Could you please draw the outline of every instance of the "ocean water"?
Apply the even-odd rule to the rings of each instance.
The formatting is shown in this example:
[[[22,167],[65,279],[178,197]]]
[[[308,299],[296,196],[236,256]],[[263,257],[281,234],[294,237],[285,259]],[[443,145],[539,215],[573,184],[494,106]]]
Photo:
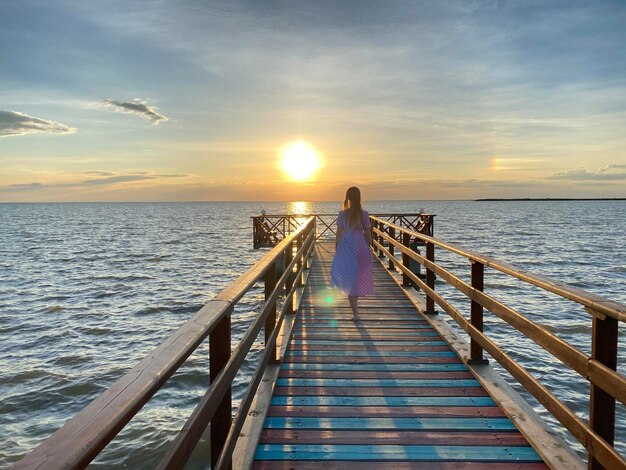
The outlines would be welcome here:
[[[0,437],[0,467],[6,467],[32,449],[130,369],[213,296],[262,256],[266,249],[253,250],[251,218],[264,208],[270,213],[337,212],[339,203],[79,203],[75,204],[0,204]],[[415,212],[420,208],[435,214],[435,236],[626,304],[626,201],[485,202],[463,201],[372,201],[364,204],[372,212]],[[153,468],[208,386],[208,348],[204,344],[92,464],[95,468]],[[580,306],[486,269],[485,290],[587,353],[591,349],[591,318]],[[588,383],[560,365],[545,352],[489,313],[485,313],[485,331],[582,418],[588,417]],[[263,300],[260,285],[243,298],[233,316],[234,341],[241,336]],[[263,346],[256,343],[234,385],[234,400],[240,400]],[[469,262],[438,250],[436,259],[454,273],[469,280]],[[622,405],[618,404],[616,447],[626,454],[626,414]],[[469,312],[468,299],[439,282],[436,288],[464,313]],[[207,468],[208,444],[202,440],[189,468]],[[534,407],[571,443],[572,439],[539,404],[529,398]],[[626,340],[621,326],[618,370],[625,375]]]

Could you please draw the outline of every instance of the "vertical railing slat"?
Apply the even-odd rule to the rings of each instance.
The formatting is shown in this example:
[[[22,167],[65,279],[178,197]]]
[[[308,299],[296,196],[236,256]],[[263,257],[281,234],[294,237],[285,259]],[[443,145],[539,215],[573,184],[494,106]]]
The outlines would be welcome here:
[[[296,242],[296,251],[298,252],[302,246],[303,244],[303,237],[308,233],[304,232],[297,237]],[[296,280],[296,285],[299,286],[303,286],[304,284],[304,277],[301,273]],[[300,270],[302,266],[303,261],[302,257],[299,257],[297,263],[296,268],[296,272],[300,272]]]
[[[287,245],[284,258],[285,258],[284,265],[286,268],[290,264],[293,258],[293,241]],[[294,274],[292,268],[292,272],[288,276],[286,282],[285,289],[285,293],[289,293],[293,287],[294,281]],[[289,304],[286,310],[287,314],[294,314],[293,303],[293,299]]]
[[[426,283],[429,288],[433,290],[435,289],[435,273],[427,267],[426,270]],[[435,262],[435,248],[434,244],[430,242],[426,242],[426,257],[428,261]],[[434,299],[427,295],[426,302],[426,313],[431,314],[437,313],[435,309],[435,304]]]
[[[471,286],[475,289],[482,292],[484,289],[484,266],[482,263],[475,261],[471,261]],[[482,333],[483,331],[483,306],[479,303],[471,299],[471,324]],[[470,345],[470,363],[484,363],[486,362],[483,357],[483,349],[472,337]]]
[[[406,248],[410,248],[410,238],[411,238],[409,234],[403,231],[402,236],[402,243]],[[410,258],[408,254],[403,252],[402,257],[402,263],[404,267],[409,268],[410,266]],[[402,285],[405,287],[409,287],[411,284],[408,276],[403,270],[402,277]]]
[[[264,275],[264,294],[266,302],[269,297],[270,297],[274,290],[276,285],[276,263],[274,262],[268,269]],[[276,325],[276,303],[274,302],[266,319],[264,329],[265,339],[266,345]],[[271,363],[278,360],[277,349],[275,347],[274,352],[270,359]]]
[[[395,248],[393,244],[389,242],[388,250],[391,256],[391,257],[388,262],[388,269],[392,271],[395,267],[395,265],[392,259],[395,255]],[[393,227],[389,227],[389,235],[391,239],[395,240],[395,230]]]
[[[606,316],[601,316],[592,312],[593,316],[592,325],[592,358],[600,362],[612,370],[616,370],[618,345],[618,321],[614,318]],[[613,447],[615,434],[615,411],[616,399],[592,383],[590,387],[590,427],[609,444]],[[588,469],[593,470],[605,470],[604,466],[594,458],[590,458]]]
[[[214,381],[227,363],[231,354],[231,319],[229,314],[222,319],[211,333],[209,347],[210,359],[210,384]],[[211,465],[213,467],[219,458],[221,453],[232,422],[232,389],[229,388],[210,421]]]

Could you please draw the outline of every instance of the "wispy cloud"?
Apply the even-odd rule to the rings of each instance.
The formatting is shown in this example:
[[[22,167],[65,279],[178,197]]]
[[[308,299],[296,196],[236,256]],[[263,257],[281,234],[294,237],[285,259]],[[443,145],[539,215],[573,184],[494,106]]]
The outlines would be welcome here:
[[[84,174],[97,175],[102,177],[85,179],[80,181],[74,181],[54,183],[45,183],[37,182],[18,184],[13,184],[0,186],[0,192],[11,192],[34,191],[49,189],[66,188],[77,188],[102,187],[114,185],[120,183],[125,183],[149,180],[157,180],[163,178],[184,178],[190,176],[189,174],[153,174],[146,172],[137,172],[125,174],[118,174],[102,171],[91,171]]]
[[[76,132],[76,128],[71,127],[56,121],[48,120],[35,117],[19,112],[11,111],[0,111],[0,137],[18,136],[35,133],[64,134],[70,134]]]
[[[0,186],[0,191],[12,192],[38,190],[46,186],[42,183],[38,183],[34,183],[20,184],[13,184],[4,186]]]
[[[106,176],[113,176],[114,174],[115,173],[104,171],[88,171],[83,173],[89,175]]]
[[[148,104],[145,100],[136,98],[131,102],[124,102],[111,99],[106,99],[101,101],[107,106],[112,107],[121,112],[137,115],[148,119],[155,125],[157,125],[164,121],[168,121],[168,118],[157,112],[157,108]]]
[[[614,170],[626,170],[626,164],[610,164],[601,168],[601,169],[598,171],[602,173]]]
[[[154,179],[157,177],[155,176],[140,174],[129,174],[127,175],[122,175],[110,176],[99,178],[95,178],[86,180],[81,183],[78,183],[78,185],[106,185],[124,182],[140,181],[145,180]]]
[[[611,164],[599,169],[597,172],[587,171],[583,166],[566,172],[556,173],[545,178],[549,180],[565,180],[578,181],[599,180],[603,181],[626,180],[626,165],[622,164]]]

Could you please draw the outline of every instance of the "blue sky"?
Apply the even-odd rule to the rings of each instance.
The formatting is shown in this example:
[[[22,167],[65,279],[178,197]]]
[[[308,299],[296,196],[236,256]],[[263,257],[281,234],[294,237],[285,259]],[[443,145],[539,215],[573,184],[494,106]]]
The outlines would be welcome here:
[[[339,199],[348,184],[360,184],[369,199],[444,199],[492,197],[626,197],[626,2],[384,1],[125,1],[4,1],[0,23],[0,201],[95,200],[310,200]],[[278,148],[298,138],[308,141],[323,154],[324,165],[311,183],[293,183],[276,166]]]

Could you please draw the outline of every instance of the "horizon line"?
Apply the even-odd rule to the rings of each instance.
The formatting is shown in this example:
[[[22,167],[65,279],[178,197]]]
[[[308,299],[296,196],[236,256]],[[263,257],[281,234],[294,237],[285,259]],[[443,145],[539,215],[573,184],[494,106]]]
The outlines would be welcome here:
[[[341,199],[335,200],[197,200],[175,201],[171,200],[149,201],[110,201],[106,200],[100,201],[0,201],[0,204],[176,204],[199,203],[292,203],[296,202],[317,203],[337,202],[342,203]],[[521,202],[544,201],[548,202],[553,201],[626,201],[626,197],[605,197],[583,198],[538,197],[536,198],[478,198],[456,199],[377,199],[367,200],[364,205],[370,202],[497,202],[516,201]]]

